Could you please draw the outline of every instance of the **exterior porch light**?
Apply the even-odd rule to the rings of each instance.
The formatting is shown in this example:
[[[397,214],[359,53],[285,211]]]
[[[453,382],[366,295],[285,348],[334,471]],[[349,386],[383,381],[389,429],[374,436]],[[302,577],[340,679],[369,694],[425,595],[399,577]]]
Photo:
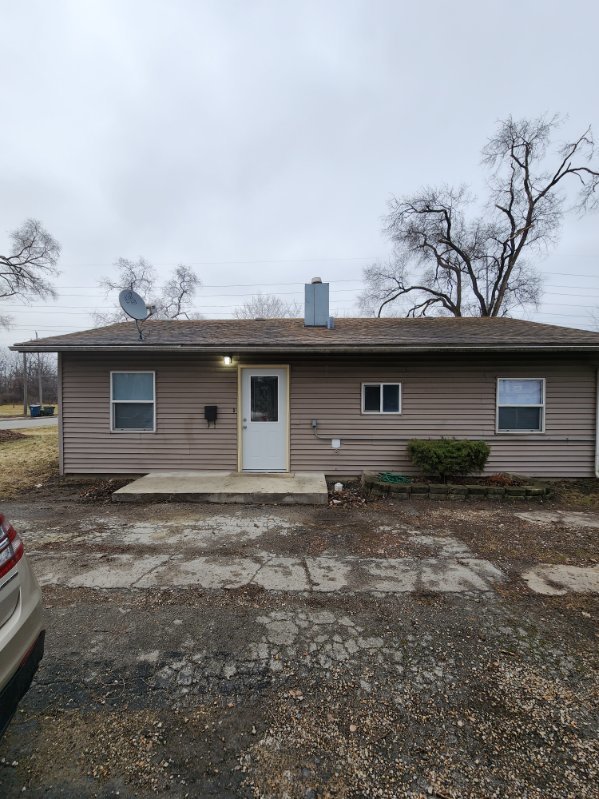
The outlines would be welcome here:
[[[223,362],[225,366],[232,366],[233,364],[233,356],[229,355],[225,355],[223,358]]]

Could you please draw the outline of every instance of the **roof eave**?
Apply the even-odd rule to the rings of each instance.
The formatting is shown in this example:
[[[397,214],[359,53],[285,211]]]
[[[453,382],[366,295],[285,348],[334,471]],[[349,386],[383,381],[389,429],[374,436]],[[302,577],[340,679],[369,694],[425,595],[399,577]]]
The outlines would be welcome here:
[[[20,353],[65,352],[174,352],[217,353],[222,354],[231,352],[242,353],[364,353],[452,351],[456,352],[471,351],[492,351],[515,352],[519,351],[580,352],[599,352],[599,344],[537,344],[520,343],[516,344],[454,344],[432,345],[428,344],[418,345],[409,344],[369,345],[328,345],[324,346],[314,345],[244,346],[229,344],[207,346],[185,345],[152,345],[52,345],[44,346],[37,344],[13,344],[9,349]]]

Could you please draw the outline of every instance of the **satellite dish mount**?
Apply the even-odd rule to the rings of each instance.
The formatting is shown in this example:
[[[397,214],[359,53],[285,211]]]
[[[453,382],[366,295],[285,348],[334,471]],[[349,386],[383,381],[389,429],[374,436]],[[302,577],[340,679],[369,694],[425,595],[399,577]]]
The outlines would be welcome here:
[[[123,289],[119,295],[119,302],[122,309],[125,313],[135,321],[136,327],[139,334],[139,341],[143,340],[142,322],[152,316],[155,311],[155,306],[148,306],[140,295],[136,293],[133,289]]]

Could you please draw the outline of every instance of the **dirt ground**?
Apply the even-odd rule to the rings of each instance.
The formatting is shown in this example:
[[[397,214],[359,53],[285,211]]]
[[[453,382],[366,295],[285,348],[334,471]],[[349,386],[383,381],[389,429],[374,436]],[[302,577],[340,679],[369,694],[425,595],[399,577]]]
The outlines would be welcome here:
[[[48,486],[3,504],[3,510],[22,531],[28,555],[44,586],[47,623],[47,653],[34,684],[0,745],[0,797],[258,797],[300,799],[359,797],[503,797],[538,799],[599,797],[598,593],[587,587],[565,587],[560,595],[538,594],[522,576],[540,565],[592,571],[598,566],[599,515],[585,499],[585,489],[551,502],[378,502],[326,508],[243,507],[164,504],[137,506],[106,503],[107,489],[66,482],[57,490]],[[252,582],[209,589],[193,585],[100,588],[125,557],[129,568],[168,555],[162,573],[196,561],[209,566],[266,556],[286,562],[405,563],[408,570],[428,561],[443,575],[442,564],[486,563],[500,575],[487,584],[448,588],[442,575],[435,591],[405,580],[389,591],[374,590],[349,571],[342,590],[295,590],[291,582],[270,589]]]

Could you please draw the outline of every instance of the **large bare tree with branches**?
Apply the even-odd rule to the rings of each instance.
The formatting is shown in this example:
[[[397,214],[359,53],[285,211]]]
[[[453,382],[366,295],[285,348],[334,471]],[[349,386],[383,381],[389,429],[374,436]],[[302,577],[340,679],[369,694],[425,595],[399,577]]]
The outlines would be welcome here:
[[[287,301],[275,295],[267,294],[258,294],[251,297],[242,304],[234,309],[233,314],[236,319],[253,319],[290,318],[299,317],[301,314],[301,305],[296,301]]]
[[[57,264],[60,253],[60,245],[44,228],[38,220],[28,219],[18,228],[11,233],[9,254],[5,255],[0,254],[0,300],[17,297],[29,302],[35,298],[43,299],[56,298],[56,292],[50,279],[58,274]],[[0,315],[0,326],[8,327],[11,321],[10,317]]]
[[[542,279],[533,264],[533,256],[539,256],[555,243],[570,195],[566,193],[567,184],[574,183],[577,193],[570,207],[580,213],[597,207],[599,200],[599,165],[593,165],[594,144],[590,127],[573,141],[559,147],[549,156],[552,137],[560,123],[559,117],[516,121],[510,118],[500,122],[496,133],[483,149],[483,163],[490,171],[488,202],[481,213],[473,212],[475,199],[466,187],[425,188],[411,196],[391,199],[384,230],[395,246],[389,263],[375,263],[364,270],[365,288],[359,299],[363,312],[380,315],[387,313],[415,316],[438,315],[503,317],[518,308],[539,303]]]
[[[192,311],[191,306],[197,289],[202,283],[190,266],[178,265],[160,286],[157,282],[156,269],[141,256],[137,261],[121,258],[115,264],[117,272],[116,276],[102,278],[99,284],[104,290],[106,298],[113,297],[116,301],[116,294],[127,287],[137,292],[145,299],[148,305],[154,306],[153,318],[162,319],[201,318],[201,315]],[[93,314],[95,325],[105,325],[129,320],[129,317],[115,304],[115,310],[107,312],[97,312]]]

